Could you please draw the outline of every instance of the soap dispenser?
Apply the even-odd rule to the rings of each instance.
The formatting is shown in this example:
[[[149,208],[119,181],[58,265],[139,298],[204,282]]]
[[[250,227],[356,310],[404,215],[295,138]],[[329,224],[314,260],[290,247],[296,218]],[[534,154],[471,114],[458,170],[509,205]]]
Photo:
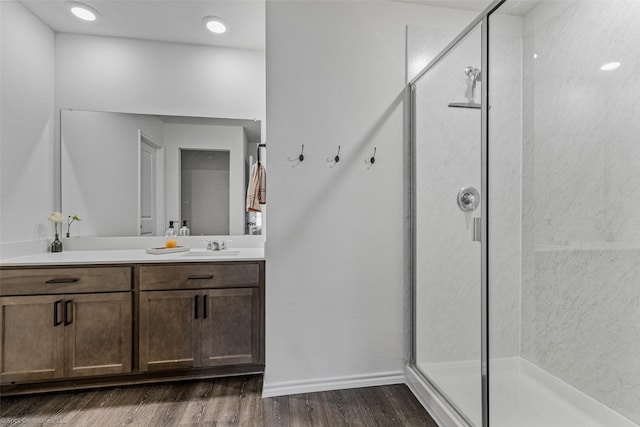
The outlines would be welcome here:
[[[190,230],[187,226],[187,220],[183,220],[182,226],[179,231],[179,235],[182,236],[189,236],[190,234]]]
[[[174,221],[170,221],[169,224],[169,228],[166,232],[166,240],[165,247],[168,248],[175,248],[177,247],[177,243],[176,234],[174,227]]]

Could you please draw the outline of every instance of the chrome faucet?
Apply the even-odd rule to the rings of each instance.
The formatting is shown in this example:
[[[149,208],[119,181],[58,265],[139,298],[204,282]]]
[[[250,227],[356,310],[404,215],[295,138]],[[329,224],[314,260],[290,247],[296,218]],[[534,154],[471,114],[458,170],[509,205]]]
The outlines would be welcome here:
[[[221,250],[222,249],[219,242],[216,240],[206,240],[208,241],[204,241],[207,243],[206,250],[215,251]]]
[[[206,240],[202,241],[207,244],[206,246],[206,250],[216,251],[221,250],[227,250],[228,248],[228,243],[232,240],[222,239],[220,240]]]

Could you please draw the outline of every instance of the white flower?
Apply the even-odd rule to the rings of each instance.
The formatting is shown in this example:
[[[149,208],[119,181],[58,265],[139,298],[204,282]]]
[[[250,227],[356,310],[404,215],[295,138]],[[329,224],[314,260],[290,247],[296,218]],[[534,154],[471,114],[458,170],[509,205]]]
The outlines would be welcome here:
[[[60,223],[64,220],[63,219],[62,213],[58,212],[53,212],[49,215],[48,220],[53,222],[57,224],[58,223]]]

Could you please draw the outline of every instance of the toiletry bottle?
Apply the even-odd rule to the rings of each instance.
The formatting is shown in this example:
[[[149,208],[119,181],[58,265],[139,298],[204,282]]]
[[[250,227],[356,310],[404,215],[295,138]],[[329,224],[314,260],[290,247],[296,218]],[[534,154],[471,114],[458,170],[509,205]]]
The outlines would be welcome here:
[[[169,224],[169,228],[166,233],[166,242],[165,247],[168,248],[175,248],[177,247],[177,243],[176,234],[174,227],[174,221],[170,221]]]
[[[190,234],[190,230],[187,226],[187,220],[183,220],[183,222],[182,226],[179,231],[179,235],[182,236],[189,236]]]

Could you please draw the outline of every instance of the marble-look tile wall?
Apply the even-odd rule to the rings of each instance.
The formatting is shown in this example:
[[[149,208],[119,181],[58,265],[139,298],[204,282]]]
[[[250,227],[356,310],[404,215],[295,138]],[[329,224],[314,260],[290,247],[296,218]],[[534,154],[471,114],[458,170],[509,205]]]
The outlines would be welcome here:
[[[640,422],[640,292],[640,147],[638,137],[640,130],[640,79],[636,76],[640,63],[640,28],[632,17],[640,16],[640,2],[594,2],[584,1],[559,4],[542,2],[525,17],[523,68],[522,247],[522,304],[521,355],[546,370],[633,420]],[[622,64],[614,71],[601,71],[600,66],[613,60]]]
[[[527,15],[532,30],[524,36],[528,43],[523,59],[529,66],[524,78],[531,83],[525,94],[525,102],[531,103],[533,142],[533,192],[527,197],[535,199],[535,223],[534,234],[536,243],[569,245],[579,247],[582,242],[617,242],[640,243],[640,145],[637,138],[640,133],[640,82],[637,71],[640,67],[640,28],[631,17],[640,17],[640,3],[632,1],[609,2],[572,2],[543,23],[535,22],[536,14],[532,12]],[[611,61],[621,62],[621,67],[612,71],[601,71],[600,66]],[[539,7],[546,7],[545,1]]]
[[[469,186],[480,188],[480,109],[449,108],[448,103],[465,101],[465,66],[481,67],[480,32],[476,30],[423,78],[416,86],[416,145],[414,154],[416,165],[416,305],[416,351],[418,366],[425,364],[480,359],[480,245],[472,241],[471,218],[480,212],[462,212],[456,202],[457,193],[462,187]],[[479,96],[480,85],[476,89]]]
[[[516,357],[520,353],[521,257],[522,204],[521,199],[522,177],[522,97],[522,53],[521,20],[510,15],[493,20],[490,29],[491,48],[489,58],[490,75],[489,144],[489,263],[489,284],[490,358]]]
[[[542,368],[636,422],[640,421],[640,250],[605,250],[541,250],[535,252],[535,283],[532,290],[528,316],[523,321],[529,323],[531,336],[527,337],[531,342],[523,356]]]

